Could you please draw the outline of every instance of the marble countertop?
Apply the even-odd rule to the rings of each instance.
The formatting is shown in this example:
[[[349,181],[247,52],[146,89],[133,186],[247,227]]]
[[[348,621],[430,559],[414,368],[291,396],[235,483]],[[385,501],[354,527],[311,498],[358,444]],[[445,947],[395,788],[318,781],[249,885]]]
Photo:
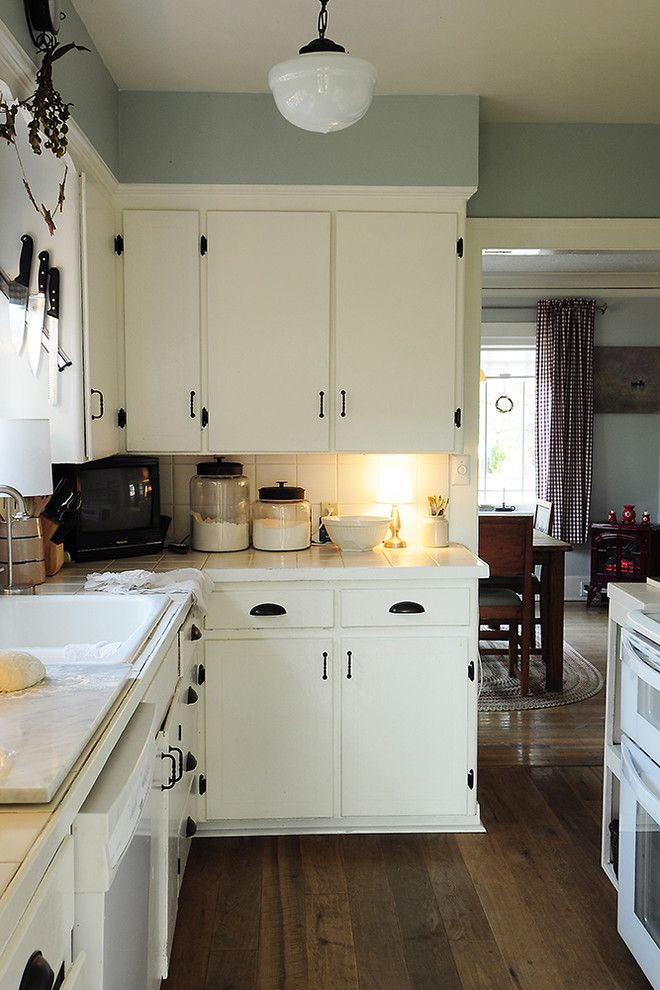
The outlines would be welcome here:
[[[87,575],[96,572],[142,569],[159,572],[185,567],[201,568],[217,583],[228,582],[327,580],[387,580],[435,578],[460,579],[485,577],[488,573],[487,565],[461,544],[450,544],[448,548],[428,549],[418,545],[399,550],[380,548],[365,552],[343,552],[331,544],[312,547],[305,551],[271,552],[251,549],[226,553],[204,553],[193,551],[183,555],[170,552],[149,556],[141,556],[104,561],[65,564],[61,571],[36,589],[38,593],[70,592],[73,588],[82,589]]]

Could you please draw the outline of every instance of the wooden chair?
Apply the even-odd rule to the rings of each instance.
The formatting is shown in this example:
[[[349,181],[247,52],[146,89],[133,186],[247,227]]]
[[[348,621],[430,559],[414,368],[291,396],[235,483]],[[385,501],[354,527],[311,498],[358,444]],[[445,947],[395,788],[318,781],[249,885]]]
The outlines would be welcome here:
[[[508,639],[509,670],[511,674],[518,674],[523,697],[529,694],[529,660],[533,619],[532,566],[532,543],[533,521],[531,516],[479,517],[479,556],[489,564],[491,575],[498,583],[489,585],[489,579],[480,582],[479,605],[480,639]],[[503,579],[510,579],[511,583],[519,583],[520,593],[508,586]],[[492,628],[482,631],[482,624],[500,629],[494,632]],[[503,652],[498,650],[487,650],[483,652]]]

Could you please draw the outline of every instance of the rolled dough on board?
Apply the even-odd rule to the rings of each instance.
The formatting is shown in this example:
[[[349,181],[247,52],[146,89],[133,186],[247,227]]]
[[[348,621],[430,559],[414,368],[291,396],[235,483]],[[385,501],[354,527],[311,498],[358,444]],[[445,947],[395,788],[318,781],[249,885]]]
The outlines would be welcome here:
[[[0,650],[0,693],[18,691],[31,687],[45,678],[46,670],[42,662],[31,654],[19,651],[5,650]]]

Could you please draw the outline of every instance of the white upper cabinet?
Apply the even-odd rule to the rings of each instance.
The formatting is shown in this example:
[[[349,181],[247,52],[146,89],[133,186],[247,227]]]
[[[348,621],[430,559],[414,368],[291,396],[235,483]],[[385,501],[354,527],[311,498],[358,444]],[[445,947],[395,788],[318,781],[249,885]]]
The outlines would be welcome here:
[[[336,223],[336,353],[335,394],[336,449],[342,451],[446,451],[454,449],[456,314],[456,264],[457,218],[455,214],[338,212]]]
[[[82,285],[84,351],[86,356],[85,369],[85,405],[87,456],[94,459],[115,454],[119,447],[118,416],[119,400],[116,295],[116,256],[114,250],[115,219],[111,198],[98,183],[83,174],[81,178]]]
[[[326,213],[237,211],[208,213],[208,352],[209,446],[210,450],[267,451],[321,451],[329,449],[330,214]]]
[[[130,211],[123,213],[127,450],[162,452],[198,452],[201,446],[202,408],[200,389],[200,351],[199,214],[195,211]]]

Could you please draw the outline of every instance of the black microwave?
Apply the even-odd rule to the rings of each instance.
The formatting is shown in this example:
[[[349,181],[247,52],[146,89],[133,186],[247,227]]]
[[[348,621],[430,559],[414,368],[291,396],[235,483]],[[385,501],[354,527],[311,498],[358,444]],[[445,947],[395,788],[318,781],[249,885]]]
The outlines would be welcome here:
[[[54,483],[66,476],[72,489],[81,494],[81,506],[74,526],[65,539],[65,548],[76,561],[100,560],[160,552],[163,546],[163,534],[161,530],[159,473],[158,458],[120,455],[80,464],[61,464],[53,466]]]

